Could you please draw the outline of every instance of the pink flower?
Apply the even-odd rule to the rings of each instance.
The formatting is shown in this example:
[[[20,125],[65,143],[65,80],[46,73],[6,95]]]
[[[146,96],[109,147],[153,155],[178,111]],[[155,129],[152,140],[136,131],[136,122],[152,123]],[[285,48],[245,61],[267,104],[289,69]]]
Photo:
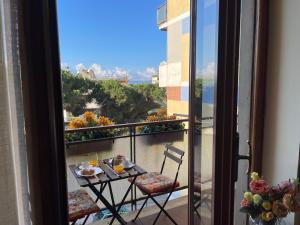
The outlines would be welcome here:
[[[289,181],[285,181],[281,182],[278,186],[279,186],[281,190],[287,191],[288,193],[293,194],[295,192],[293,184]]]
[[[295,190],[293,184],[288,181],[283,181],[276,186],[272,187],[272,190],[270,194],[272,196],[281,195],[287,193],[294,195],[295,194]]]
[[[243,207],[248,207],[250,205],[250,201],[246,199],[243,199],[240,204],[242,208]]]
[[[268,184],[263,180],[254,180],[250,182],[250,188],[251,192],[254,192],[252,193],[263,195],[268,194],[268,193],[270,189]]]

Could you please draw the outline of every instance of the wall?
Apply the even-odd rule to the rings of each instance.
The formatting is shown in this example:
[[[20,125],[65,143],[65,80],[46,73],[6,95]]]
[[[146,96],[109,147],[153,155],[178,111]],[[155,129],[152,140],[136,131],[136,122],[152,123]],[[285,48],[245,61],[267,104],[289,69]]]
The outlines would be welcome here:
[[[167,0],[168,7],[168,15],[167,38],[167,59],[168,67],[167,74],[168,72],[167,89],[167,108],[170,115],[175,113],[180,114],[188,114],[188,91],[189,69],[189,42],[190,34],[189,36],[190,29],[189,8],[190,0]]]
[[[270,22],[268,62],[268,73],[266,95],[265,130],[264,135],[263,176],[270,182],[274,184],[284,179],[291,177],[296,177],[297,173],[297,169],[300,135],[300,76],[299,71],[300,59],[300,35],[299,22],[300,0],[276,0],[270,2]]]
[[[190,0],[169,0],[167,1],[168,7],[167,5],[168,15],[168,19],[169,21],[186,12],[189,11],[190,4]]]

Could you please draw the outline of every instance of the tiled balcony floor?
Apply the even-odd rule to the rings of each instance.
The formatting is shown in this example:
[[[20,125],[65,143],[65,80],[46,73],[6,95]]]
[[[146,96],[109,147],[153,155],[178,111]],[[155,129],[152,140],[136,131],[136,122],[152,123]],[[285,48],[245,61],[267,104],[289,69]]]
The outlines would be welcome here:
[[[180,225],[188,225],[188,215],[187,198],[183,197],[178,199],[170,201],[167,206],[167,210],[174,220]],[[159,210],[158,207],[152,206],[151,207],[145,208],[142,212],[139,219],[134,222],[129,222],[128,225],[148,225],[152,224]],[[210,210],[207,208],[201,208],[201,220],[199,216],[195,215],[195,219],[196,223],[194,224],[205,225],[211,225],[210,216]],[[162,213],[156,225],[173,225],[173,223]],[[122,216],[127,221],[131,221],[137,213],[133,212]],[[106,220],[100,221],[90,224],[93,225],[105,225],[110,223],[110,218]],[[114,222],[114,224],[119,224],[118,222]]]

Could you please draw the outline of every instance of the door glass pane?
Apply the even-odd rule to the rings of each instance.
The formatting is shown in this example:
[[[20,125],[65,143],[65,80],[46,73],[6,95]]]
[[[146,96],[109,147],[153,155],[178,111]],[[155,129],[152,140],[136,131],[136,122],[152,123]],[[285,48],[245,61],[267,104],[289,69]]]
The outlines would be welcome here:
[[[137,221],[129,224],[152,224],[157,217],[157,224],[165,225],[172,224],[173,219],[178,224],[187,225],[188,217],[188,138],[189,80],[190,0],[110,0],[90,1],[58,0],[58,16],[60,41],[61,69],[64,107],[66,155],[68,191],[72,192],[81,189],[86,190],[90,197],[96,201],[101,211],[88,217],[86,224],[109,224],[113,214],[117,214],[113,209],[121,206],[119,213],[124,220],[131,221],[138,214]],[[88,184],[81,183],[77,173],[89,165],[94,167],[107,168],[102,176],[91,177],[92,182]],[[133,187],[127,178],[129,174],[137,175],[134,170],[139,167],[145,171],[144,181],[136,182]],[[172,220],[165,213],[159,213],[157,204],[164,205],[166,210],[171,216]],[[171,151],[167,146],[171,145],[182,151]],[[148,199],[147,192],[155,195],[154,199]],[[76,222],[81,225],[86,218],[82,218]],[[115,169],[113,163],[121,164]],[[102,191],[98,184],[103,183]],[[116,176],[121,179],[111,179]],[[111,171],[110,176],[106,171]],[[173,155],[168,155],[165,151]]]
[[[196,60],[196,67],[195,96],[196,100],[194,104],[195,114],[195,132],[194,155],[194,206],[195,224],[203,224],[207,225],[211,224],[212,191],[213,157],[213,139],[214,131],[213,127],[214,119],[214,108],[215,102],[214,98],[217,58],[217,41],[218,19],[218,0],[199,0],[197,3],[197,7]]]
[[[239,136],[239,151],[238,149],[240,155],[249,156],[249,147],[246,141],[250,139],[249,138],[251,95],[252,66],[253,51],[250,49],[253,49],[254,18],[255,14],[254,12],[254,8],[255,3],[252,1],[242,0],[241,9],[241,19],[240,42],[240,55],[238,89],[237,116],[237,132]],[[240,202],[243,196],[244,191],[247,190],[248,177],[246,173],[250,163],[246,160],[240,160],[238,163],[238,179],[235,185],[234,220],[235,225],[247,225],[247,216],[243,213],[240,212]]]

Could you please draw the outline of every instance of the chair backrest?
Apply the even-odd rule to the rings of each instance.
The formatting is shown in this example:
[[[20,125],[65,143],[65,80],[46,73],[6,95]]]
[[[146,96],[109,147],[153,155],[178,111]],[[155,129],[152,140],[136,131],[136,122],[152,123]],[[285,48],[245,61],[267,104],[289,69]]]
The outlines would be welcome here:
[[[164,152],[164,157],[165,155],[163,162],[160,173],[162,174],[162,173],[164,169],[165,163],[167,158],[172,160],[179,164],[178,165],[177,174],[183,161],[182,159],[184,155],[185,152],[182,150],[170,144],[165,145],[166,149]]]

